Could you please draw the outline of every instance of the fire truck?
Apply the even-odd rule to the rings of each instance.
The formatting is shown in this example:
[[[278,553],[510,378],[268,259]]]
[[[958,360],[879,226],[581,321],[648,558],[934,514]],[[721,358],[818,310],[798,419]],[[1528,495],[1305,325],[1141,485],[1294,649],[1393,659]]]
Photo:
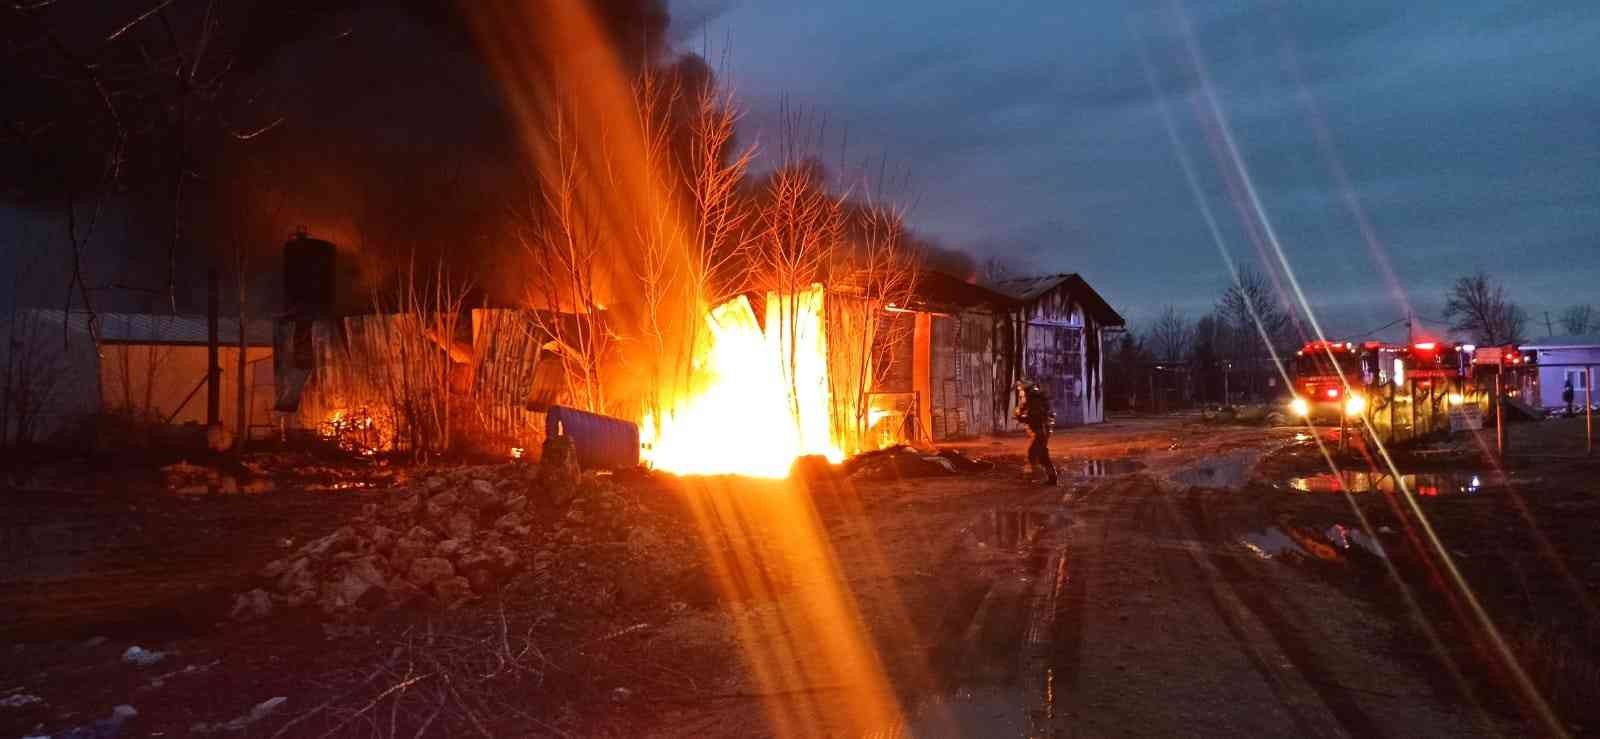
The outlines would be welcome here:
[[[1395,384],[1403,384],[1405,377],[1415,380],[1419,387],[1427,388],[1437,385],[1447,385],[1456,380],[1471,375],[1473,346],[1436,341],[1422,341],[1414,343],[1395,356],[1402,363],[1394,365]]]
[[[1400,390],[1410,397],[1435,398],[1449,406],[1461,405],[1471,393],[1493,387],[1495,374],[1501,375],[1507,398],[1516,398],[1527,383],[1531,360],[1514,346],[1478,348],[1473,345],[1433,340],[1396,345],[1372,341],[1356,344],[1348,342],[1309,342],[1296,352],[1290,366],[1293,393],[1288,409],[1294,416],[1323,422],[1358,417],[1369,411],[1373,397]]]
[[[1377,355],[1382,346],[1372,343],[1357,345],[1348,342],[1316,341],[1305,344],[1295,355],[1290,364],[1293,395],[1289,402],[1289,410],[1294,416],[1316,420],[1337,419],[1341,416],[1357,416],[1364,412],[1367,404],[1364,389],[1372,380],[1372,374],[1377,368]]]

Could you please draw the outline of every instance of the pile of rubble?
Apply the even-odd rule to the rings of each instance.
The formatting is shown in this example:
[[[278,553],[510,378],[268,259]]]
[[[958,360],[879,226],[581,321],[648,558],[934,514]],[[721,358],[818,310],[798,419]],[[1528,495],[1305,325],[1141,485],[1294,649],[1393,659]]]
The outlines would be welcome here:
[[[569,452],[556,443],[541,466],[514,464],[464,468],[414,478],[407,486],[384,493],[381,503],[368,504],[356,520],[300,547],[291,554],[268,564],[260,573],[262,586],[236,597],[233,618],[249,620],[265,617],[278,607],[315,608],[329,615],[416,605],[453,608],[560,567],[566,550],[609,544],[645,559],[660,537],[648,530],[635,530],[640,517],[618,487],[604,477],[580,474]]]
[[[907,445],[899,445],[888,448],[861,453],[847,460],[843,465],[844,473],[856,479],[885,480],[964,474],[979,474],[993,470],[995,466],[992,462],[972,458],[957,450],[948,449],[926,452]]]

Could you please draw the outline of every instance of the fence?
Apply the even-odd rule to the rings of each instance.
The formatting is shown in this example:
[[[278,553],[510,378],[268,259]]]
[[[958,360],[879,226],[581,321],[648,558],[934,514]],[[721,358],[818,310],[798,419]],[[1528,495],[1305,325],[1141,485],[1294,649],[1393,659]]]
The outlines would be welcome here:
[[[1390,383],[1364,388],[1368,402],[1365,414],[1371,433],[1385,445],[1406,443],[1459,430],[1452,425],[1452,412],[1458,420],[1467,417],[1465,412],[1475,408],[1484,428],[1495,433],[1495,447],[1503,451],[1507,445],[1504,411],[1530,395],[1528,389],[1538,387],[1521,381],[1512,382],[1510,376],[1485,375],[1472,377],[1430,378],[1409,378],[1400,387]],[[1583,386],[1573,399],[1573,410],[1581,409],[1585,420],[1583,427],[1583,452],[1592,455],[1594,444],[1594,415],[1596,398],[1593,389],[1594,373],[1592,365],[1541,365],[1541,367],[1575,367],[1583,369]],[[1542,413],[1542,408],[1524,406],[1523,413]],[[1501,407],[1496,407],[1497,383],[1502,397]]]
[[[1451,412],[1455,410],[1459,419],[1467,409],[1476,408],[1480,418],[1489,423],[1492,418],[1493,386],[1471,378],[1435,378],[1407,379],[1401,387],[1389,382],[1366,389],[1368,404],[1366,415],[1372,433],[1384,444],[1404,443],[1451,431]]]

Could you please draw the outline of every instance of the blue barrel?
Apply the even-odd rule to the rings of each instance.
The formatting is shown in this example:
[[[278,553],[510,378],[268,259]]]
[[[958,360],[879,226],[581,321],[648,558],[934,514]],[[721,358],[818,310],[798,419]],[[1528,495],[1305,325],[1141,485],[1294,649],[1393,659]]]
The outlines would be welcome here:
[[[551,405],[546,412],[545,432],[548,438],[563,434],[573,440],[580,466],[585,469],[628,469],[638,466],[640,446],[638,427],[635,423],[618,418],[596,414],[562,406]]]

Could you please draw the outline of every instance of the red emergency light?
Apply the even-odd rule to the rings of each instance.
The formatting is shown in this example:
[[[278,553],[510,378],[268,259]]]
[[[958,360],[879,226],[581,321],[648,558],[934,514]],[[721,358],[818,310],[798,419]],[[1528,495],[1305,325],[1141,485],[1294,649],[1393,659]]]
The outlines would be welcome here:
[[[1307,342],[1296,354],[1303,355],[1307,352],[1312,352],[1320,350],[1333,351],[1339,352],[1350,351],[1354,346],[1348,342],[1321,341]]]

